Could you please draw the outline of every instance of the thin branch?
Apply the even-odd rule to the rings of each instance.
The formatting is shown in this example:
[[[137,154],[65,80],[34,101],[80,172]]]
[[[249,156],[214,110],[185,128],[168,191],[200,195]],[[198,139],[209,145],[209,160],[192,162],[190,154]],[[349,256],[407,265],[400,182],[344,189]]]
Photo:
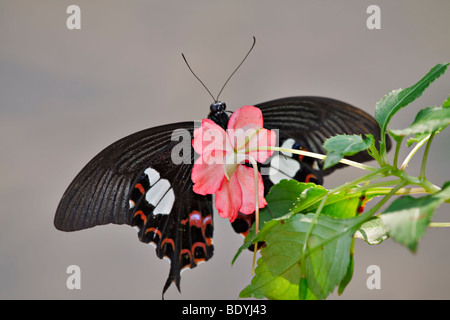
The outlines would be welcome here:
[[[407,166],[412,158],[419,149],[427,142],[431,135],[430,133],[429,135],[428,135],[418,143],[416,145],[411,151],[405,159],[402,164],[400,168],[400,170],[404,171]]]
[[[271,147],[267,146],[269,147],[260,147],[250,148],[245,150],[246,154],[248,152],[259,150],[271,150],[283,152],[287,152],[295,154],[297,154],[322,160],[326,158],[326,155],[311,152],[295,149],[290,149],[278,147]],[[342,159],[338,162],[348,165],[364,170],[371,171],[377,170],[377,168],[346,159]]]

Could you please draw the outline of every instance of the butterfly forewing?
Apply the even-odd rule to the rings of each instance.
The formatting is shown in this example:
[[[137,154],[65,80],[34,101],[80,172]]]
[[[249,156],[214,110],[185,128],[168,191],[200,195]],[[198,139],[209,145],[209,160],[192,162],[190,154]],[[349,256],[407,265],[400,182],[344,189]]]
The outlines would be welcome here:
[[[340,134],[370,134],[374,135],[377,145],[380,138],[380,127],[373,117],[363,111],[344,102],[329,98],[309,96],[304,96],[300,97],[293,97],[278,99],[254,105],[262,110],[264,121],[264,126],[269,129],[278,129],[280,135],[279,140],[280,145],[288,139],[293,139],[297,148],[317,153],[324,154],[326,153],[322,146],[325,140],[333,136]],[[348,158],[360,162],[368,161],[373,159],[365,151]],[[343,165],[338,165],[323,172],[325,176]],[[388,146],[388,150],[390,147],[390,140],[387,138]],[[318,162],[321,168],[321,162]]]
[[[74,179],[64,194],[58,206],[54,221],[56,228],[65,231],[74,231],[108,223],[123,224],[129,224],[131,219],[128,213],[129,197],[135,182],[149,165],[152,161],[157,163],[161,158],[161,152],[177,142],[171,141],[172,133],[175,129],[182,128],[193,131],[193,122],[187,122],[152,128],[138,132],[121,139],[107,147],[91,160]]]

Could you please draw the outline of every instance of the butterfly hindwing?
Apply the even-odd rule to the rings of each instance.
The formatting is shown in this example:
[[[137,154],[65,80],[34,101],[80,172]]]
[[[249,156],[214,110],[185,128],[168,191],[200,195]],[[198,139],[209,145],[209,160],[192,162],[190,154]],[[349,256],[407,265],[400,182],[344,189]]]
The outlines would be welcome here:
[[[138,228],[138,236],[141,241],[154,244],[158,258],[170,258],[171,266],[164,292],[174,281],[179,289],[181,269],[189,267],[193,269],[199,262],[208,260],[213,254],[212,235],[213,231],[212,206],[211,196],[196,195],[192,189],[191,173],[194,160],[194,152],[191,145],[194,122],[185,122],[147,129],[128,136],[114,143],[102,151],[89,162],[74,179],[62,197],[55,216],[54,223],[57,229],[65,231],[74,231],[106,224],[127,224]],[[174,147],[184,142],[186,155],[185,162],[173,161],[172,155]],[[181,134],[177,134],[181,129],[186,141],[180,141]]]

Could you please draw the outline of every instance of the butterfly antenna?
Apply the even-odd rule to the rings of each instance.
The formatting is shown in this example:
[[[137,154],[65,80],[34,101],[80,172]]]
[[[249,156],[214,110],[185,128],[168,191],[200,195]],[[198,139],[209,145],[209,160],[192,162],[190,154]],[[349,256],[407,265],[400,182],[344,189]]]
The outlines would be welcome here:
[[[236,72],[240,67],[246,59],[255,46],[256,40],[255,36],[253,36],[253,43],[251,47],[243,59],[233,72],[231,74],[225,82],[215,100],[216,101],[218,101],[218,99],[223,90],[229,81]]]
[[[212,98],[215,103],[217,101],[214,97],[210,91],[206,86],[194,72],[187,61],[183,53],[182,52],[182,56],[186,64],[191,72],[196,78],[203,86],[205,88]]]

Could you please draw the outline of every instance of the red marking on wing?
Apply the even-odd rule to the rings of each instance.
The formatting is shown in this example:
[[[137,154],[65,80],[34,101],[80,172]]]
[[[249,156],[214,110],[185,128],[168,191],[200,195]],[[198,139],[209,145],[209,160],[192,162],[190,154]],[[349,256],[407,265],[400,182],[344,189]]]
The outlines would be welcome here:
[[[171,245],[173,250],[175,250],[175,245],[173,239],[167,238],[166,238],[162,241],[161,246],[162,248],[166,243]]]
[[[144,225],[146,224],[147,218],[143,212],[144,211],[140,210],[136,212],[134,216],[135,217],[139,215],[141,219],[142,220]]]
[[[302,162],[304,158],[304,155],[298,155],[298,158],[300,162]],[[307,149],[303,148],[300,149],[303,151],[309,151]]]
[[[210,225],[212,225],[212,219],[211,215],[209,215],[204,218],[203,219],[203,223],[205,226],[209,224]]]
[[[316,179],[317,181],[317,177],[313,174],[312,173],[308,174],[305,178],[305,182],[307,183],[312,179]]]
[[[145,230],[145,234],[149,232],[152,232],[156,234],[161,238],[161,231],[160,231],[157,229],[153,227],[149,228]]]
[[[139,190],[141,193],[142,194],[146,193],[145,192],[145,190],[143,186],[139,183],[138,182],[135,186],[135,188]]]
[[[205,243],[199,242],[197,242],[192,245],[192,252],[195,252],[195,249],[198,247],[202,248],[205,255],[206,257],[206,247]],[[200,262],[205,261],[205,258],[203,257],[201,258],[194,258],[194,262],[196,263]]]
[[[193,210],[189,215],[189,226],[191,227],[193,226],[199,228],[202,232],[203,238],[208,241],[208,246],[212,243],[211,239],[206,237],[205,234],[205,230],[207,226],[208,225],[212,225],[212,219],[211,215],[205,216],[207,217],[202,217],[200,212],[196,210]],[[183,220],[182,222],[183,224],[187,223],[187,221]]]
[[[200,212],[196,210],[194,210],[189,214],[189,218],[186,219],[181,221],[182,224],[185,225],[187,224],[187,219],[189,219],[189,226],[198,228],[201,230],[203,238],[206,242],[204,243],[201,243],[204,247],[204,245],[211,246],[212,244],[212,238],[206,236],[206,229],[208,225],[212,225],[212,217],[211,215],[205,216],[207,217],[202,217]],[[195,244],[194,243],[192,250],[193,252],[194,248]],[[198,241],[197,244],[200,244]]]

